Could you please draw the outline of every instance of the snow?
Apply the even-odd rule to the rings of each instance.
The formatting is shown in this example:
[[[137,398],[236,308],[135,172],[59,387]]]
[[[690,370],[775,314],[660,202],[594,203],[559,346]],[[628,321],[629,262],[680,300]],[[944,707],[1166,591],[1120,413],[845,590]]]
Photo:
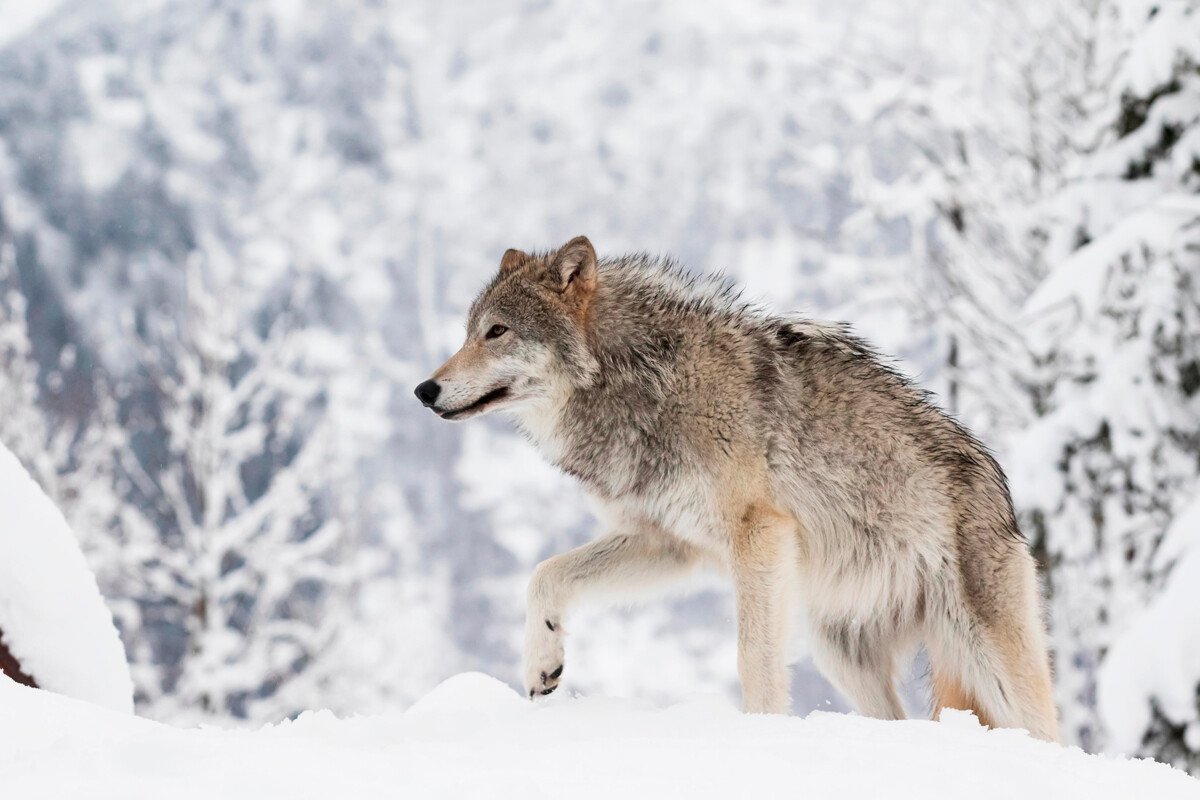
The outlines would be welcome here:
[[[1157,555],[1184,553],[1171,571],[1166,588],[1115,643],[1102,666],[1098,680],[1098,703],[1109,730],[1111,752],[1136,752],[1151,721],[1152,701],[1173,724],[1187,727],[1185,735],[1190,749],[1200,749],[1200,721],[1196,701],[1197,678],[1200,674],[1200,605],[1195,600],[1196,587],[1200,584],[1200,504],[1199,498],[1176,517],[1165,536],[1163,546]]]
[[[1103,294],[1103,283],[1109,266],[1119,259],[1122,254],[1139,247],[1168,250],[1179,230],[1192,222],[1200,212],[1200,198],[1179,194],[1173,194],[1159,198],[1147,208],[1123,220],[1110,231],[1062,262],[1046,279],[1025,305],[1025,313],[1030,319],[1049,312],[1063,304],[1077,303],[1080,317],[1094,316]]]
[[[112,620],[77,543],[62,515],[7,448],[0,444],[0,630],[5,644],[23,667],[43,688],[131,714],[134,691],[124,649]]]
[[[1161,568],[1169,566],[1170,562],[1178,560],[1190,551],[1200,551],[1200,498],[1199,496],[1174,517],[1155,555],[1157,566]]]
[[[1194,46],[1200,33],[1200,17],[1188,3],[1150,3],[1145,0],[1126,0],[1123,11],[1130,19],[1148,19],[1147,23],[1141,35],[1132,42],[1122,70],[1114,82],[1116,90],[1127,91],[1138,96],[1145,96],[1169,82],[1173,76],[1173,70]]]
[[[0,20],[4,21],[0,28],[0,48],[35,28],[44,19],[49,16],[62,4],[62,0],[40,0],[36,2],[28,2],[28,0],[0,0]]]
[[[69,135],[76,151],[81,180],[90,191],[102,192],[114,186],[130,165],[132,152],[128,145],[125,133],[106,126],[77,124],[70,127]]]
[[[0,703],[7,723],[0,728],[0,767],[6,795],[24,798],[223,798],[434,797],[457,798],[769,797],[787,793],[805,797],[975,798],[1153,797],[1157,800],[1200,797],[1200,783],[1160,763],[1096,756],[1031,739],[1019,730],[986,731],[966,712],[948,713],[946,721],[887,722],[817,711],[806,718],[742,715],[722,699],[702,695],[663,709],[624,699],[555,697],[534,705],[495,679],[474,672],[450,678],[405,712],[341,720],[328,712],[308,712],[296,720],[253,732],[210,729],[186,730],[121,715],[0,680]]]

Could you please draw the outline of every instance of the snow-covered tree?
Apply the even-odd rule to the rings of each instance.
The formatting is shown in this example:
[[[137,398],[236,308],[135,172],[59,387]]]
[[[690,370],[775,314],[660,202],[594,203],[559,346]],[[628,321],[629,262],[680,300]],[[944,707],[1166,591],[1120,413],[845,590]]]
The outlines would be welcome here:
[[[1011,0],[927,11],[925,32],[954,29],[954,46],[943,53],[918,49],[886,90],[875,90],[872,103],[851,103],[872,127],[855,154],[853,193],[862,206],[845,226],[854,235],[887,223],[907,231],[892,261],[905,280],[888,284],[908,308],[914,329],[923,333],[927,371],[922,380],[939,394],[941,402],[995,447],[1030,421],[1020,378],[1027,355],[1017,313],[1047,271],[1041,201],[1064,185],[1074,158],[1091,146],[1094,135],[1088,116],[1101,99],[1114,65],[1107,58],[1114,12],[1108,0],[1059,0],[1024,2]],[[882,143],[891,144],[884,160]]]
[[[343,338],[322,329],[297,325],[288,309],[308,306],[301,294],[315,289],[301,274],[280,289],[279,310],[247,308],[246,293],[228,263],[196,255],[186,263],[186,311],[145,334],[144,364],[159,395],[163,436],[144,464],[133,465],[149,511],[141,524],[140,540],[161,539],[144,568],[156,575],[154,588],[184,613],[188,647],[161,703],[204,713],[273,718],[295,712],[320,691],[301,701],[292,683],[325,681],[322,659],[347,621],[349,602],[357,585],[370,570],[371,551],[354,547],[363,527],[355,502],[356,438],[372,425],[386,431],[375,406],[379,393],[340,381],[356,356]]]
[[[38,405],[37,367],[32,358],[26,314],[26,300],[21,291],[16,266],[15,245],[0,216],[0,439],[33,473],[43,486],[52,480],[57,469],[48,451],[48,434],[44,414]]]
[[[1195,767],[1196,737],[1184,731],[1198,718],[1196,703],[1187,711],[1143,697],[1156,710],[1146,731],[1107,730],[1096,700],[1096,680],[1108,653],[1162,590],[1182,549],[1165,558],[1161,548],[1166,529],[1200,489],[1200,176],[1200,5],[1193,2],[1122,5],[1119,59],[1106,100],[1091,119],[1102,136],[1069,166],[1070,178],[1039,210],[1047,219],[1044,257],[1052,269],[1026,305],[1026,338],[1036,363],[1026,377],[1030,406],[1039,419],[1013,442],[1017,499],[1049,574],[1052,632],[1065,735],[1091,748],[1107,742],[1140,742],[1140,752]],[[1159,664],[1179,680],[1200,688],[1200,665]],[[1161,636],[1174,639],[1190,632],[1163,628]],[[1139,717],[1125,713],[1111,724]]]

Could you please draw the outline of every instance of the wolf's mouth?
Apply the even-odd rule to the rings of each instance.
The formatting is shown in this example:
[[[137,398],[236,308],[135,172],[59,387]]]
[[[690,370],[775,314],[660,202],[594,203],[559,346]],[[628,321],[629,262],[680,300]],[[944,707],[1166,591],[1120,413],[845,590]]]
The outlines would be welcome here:
[[[489,392],[470,405],[458,409],[436,412],[442,419],[452,420],[474,412],[480,411],[489,405],[505,398],[510,394],[510,388],[505,385]]]

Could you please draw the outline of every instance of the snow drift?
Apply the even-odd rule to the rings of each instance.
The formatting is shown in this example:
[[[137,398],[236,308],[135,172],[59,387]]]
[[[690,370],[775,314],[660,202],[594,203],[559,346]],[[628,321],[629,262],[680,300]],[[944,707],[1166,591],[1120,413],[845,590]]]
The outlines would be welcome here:
[[[0,443],[0,627],[5,645],[42,688],[128,713],[133,710],[133,688],[125,653],[112,619],[76,541],[63,516],[8,449]]]
[[[947,712],[947,721],[886,722],[818,711],[806,718],[741,715],[724,700],[702,696],[662,710],[628,700],[556,697],[533,705],[503,683],[476,673],[451,678],[403,714],[340,720],[328,712],[306,713],[295,721],[256,731],[184,730],[121,715],[0,680],[0,704],[6,719],[0,730],[0,766],[6,796],[26,798],[255,798],[403,797],[702,798],[761,797],[1024,798],[1198,798],[1200,783],[1163,764],[1096,756],[1031,739],[1019,730],[986,731],[969,714]]]

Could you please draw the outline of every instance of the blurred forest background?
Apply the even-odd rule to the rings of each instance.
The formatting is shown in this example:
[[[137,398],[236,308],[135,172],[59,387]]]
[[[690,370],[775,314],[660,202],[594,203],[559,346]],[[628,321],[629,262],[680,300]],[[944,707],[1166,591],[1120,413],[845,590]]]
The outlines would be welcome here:
[[[694,270],[727,272],[771,308],[851,321],[992,446],[1010,475],[1024,530],[1043,566],[1065,739],[1091,750],[1135,751],[1200,772],[1200,2],[1130,0],[900,0],[693,2],[194,0],[0,0],[0,434],[67,514],[116,616],[134,670],[140,714],[175,722],[260,723],[321,706],[346,714],[406,705],[448,675],[475,668],[517,683],[525,583],[536,561],[592,536],[592,522],[574,482],[547,467],[504,422],[440,423],[411,398],[412,387],[459,344],[465,310],[507,247],[547,248],[586,233],[602,252],[669,251]],[[731,597],[715,577],[685,597],[632,610],[587,612],[570,644],[572,690],[674,700],[691,691],[737,692]],[[846,706],[804,661],[795,673],[796,712]],[[912,711],[922,714],[918,665]]]

